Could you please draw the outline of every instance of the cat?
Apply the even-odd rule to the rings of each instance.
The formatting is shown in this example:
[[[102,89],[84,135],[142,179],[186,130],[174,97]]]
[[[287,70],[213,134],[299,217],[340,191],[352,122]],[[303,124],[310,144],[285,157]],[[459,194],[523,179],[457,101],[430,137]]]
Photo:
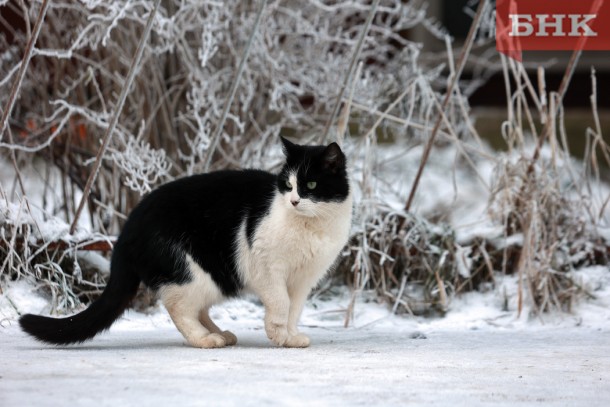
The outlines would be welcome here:
[[[286,160],[279,174],[256,170],[226,170],[190,176],[164,184],[145,197],[131,212],[113,249],[109,282],[100,297],[81,313],[60,319],[28,314],[18,320],[23,330],[37,339],[52,344],[68,344],[86,341],[108,328],[122,315],[135,295],[141,282],[158,293],[173,322],[189,344],[199,348],[218,348],[236,344],[237,338],[233,333],[220,329],[209,317],[209,307],[245,293],[253,293],[259,297],[265,309],[264,325],[267,336],[276,346],[293,347],[308,347],[311,340],[297,329],[297,323],[309,293],[336,261],[349,236],[352,212],[352,192],[346,166],[346,157],[337,143],[324,146],[307,146],[295,144],[282,137],[283,150]]]

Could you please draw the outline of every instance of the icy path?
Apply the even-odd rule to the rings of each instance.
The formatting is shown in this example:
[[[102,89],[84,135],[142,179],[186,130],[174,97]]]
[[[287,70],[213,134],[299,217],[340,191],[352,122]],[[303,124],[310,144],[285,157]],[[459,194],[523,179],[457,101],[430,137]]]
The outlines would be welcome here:
[[[405,334],[380,330],[307,329],[315,344],[306,350],[270,348],[262,331],[239,332],[240,343],[237,347],[218,350],[200,350],[187,347],[175,331],[169,328],[139,331],[125,330],[112,331],[86,345],[67,348],[51,348],[32,342],[12,327],[3,330],[0,339],[2,358],[0,362],[0,403],[3,407],[18,406],[107,406],[304,405],[387,405],[424,404],[473,406],[490,403],[495,405],[594,406],[610,406],[610,336],[608,332],[552,330],[519,333],[492,331],[445,331],[426,334],[426,339],[414,339]]]
[[[236,347],[214,350],[193,349],[187,346],[162,310],[150,316],[130,312],[108,332],[83,345],[71,347],[52,347],[39,344],[22,334],[12,318],[5,318],[0,329],[0,406],[175,406],[354,405],[377,406],[426,404],[468,406],[491,404],[501,406],[530,405],[553,406],[610,406],[610,329],[597,326],[574,327],[572,323],[542,328],[498,328],[487,325],[453,328],[390,318],[359,328],[343,329],[333,313],[307,311],[303,330],[311,336],[313,344],[309,349],[283,349],[271,347],[262,329],[261,311],[256,304],[244,302],[216,313],[223,326],[238,334],[239,343]],[[230,317],[235,307],[252,316],[243,323]],[[359,304],[360,312],[370,316],[381,311],[373,305]]]

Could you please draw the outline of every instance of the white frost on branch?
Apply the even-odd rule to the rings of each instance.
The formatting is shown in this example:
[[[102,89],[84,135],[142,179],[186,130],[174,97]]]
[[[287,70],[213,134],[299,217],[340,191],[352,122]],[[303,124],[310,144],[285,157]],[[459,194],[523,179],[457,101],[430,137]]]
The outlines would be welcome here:
[[[137,192],[142,195],[151,191],[153,186],[165,177],[168,176],[171,165],[167,158],[164,150],[158,150],[151,148],[150,144],[143,139],[144,124],[142,124],[140,134],[136,137],[129,137],[125,142],[124,148],[120,150],[109,147],[105,158],[111,161],[119,167],[124,177],[124,185]]]

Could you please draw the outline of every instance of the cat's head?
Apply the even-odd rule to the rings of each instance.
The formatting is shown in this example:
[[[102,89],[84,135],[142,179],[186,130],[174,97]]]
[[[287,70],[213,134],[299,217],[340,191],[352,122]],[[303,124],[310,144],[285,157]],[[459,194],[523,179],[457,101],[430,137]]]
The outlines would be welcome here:
[[[346,169],[346,157],[337,143],[332,143],[327,146],[306,146],[294,144],[282,137],[283,149],[286,156],[286,162],[278,176],[278,188],[283,197],[285,206],[299,215],[313,217],[328,215],[334,205],[342,203],[348,198],[350,191],[349,181]]]

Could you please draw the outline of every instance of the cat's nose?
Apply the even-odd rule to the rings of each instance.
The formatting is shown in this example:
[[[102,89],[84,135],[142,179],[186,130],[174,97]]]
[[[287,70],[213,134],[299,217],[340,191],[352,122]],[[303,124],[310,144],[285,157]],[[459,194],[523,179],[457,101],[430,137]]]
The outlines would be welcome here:
[[[292,205],[295,207],[299,204],[300,200],[291,200]]]

